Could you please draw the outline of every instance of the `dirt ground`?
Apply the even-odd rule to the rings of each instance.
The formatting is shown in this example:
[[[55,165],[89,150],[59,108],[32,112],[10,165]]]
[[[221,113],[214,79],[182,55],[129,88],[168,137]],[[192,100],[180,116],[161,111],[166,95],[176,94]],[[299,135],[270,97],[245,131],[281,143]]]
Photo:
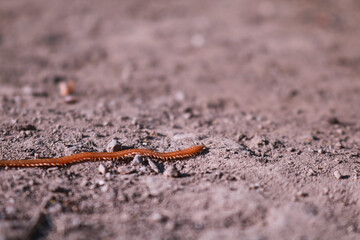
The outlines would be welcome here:
[[[0,0],[0,160],[27,159],[63,156],[86,151],[107,151],[116,140],[123,148],[146,148],[164,152],[183,149],[202,142],[209,149],[199,156],[175,162],[148,161],[104,162],[88,162],[61,168],[0,169],[0,239],[258,239],[360,239],[360,27],[360,1],[285,0],[169,1],[114,0],[98,1]],[[59,93],[59,85],[75,80],[74,103],[67,103]],[[169,177],[163,172],[174,166],[180,173],[180,177]]]

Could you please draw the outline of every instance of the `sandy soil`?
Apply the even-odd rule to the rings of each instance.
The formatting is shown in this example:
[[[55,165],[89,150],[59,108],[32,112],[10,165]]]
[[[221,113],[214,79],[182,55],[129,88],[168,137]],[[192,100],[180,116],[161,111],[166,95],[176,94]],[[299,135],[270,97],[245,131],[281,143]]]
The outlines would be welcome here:
[[[197,157],[182,161],[149,163],[145,158],[143,162],[95,162],[78,164],[62,168],[0,169],[0,239],[288,239],[360,239],[360,55],[359,0],[329,1],[316,0],[272,1],[231,0],[227,1],[193,1],[85,0],[73,1],[23,0],[11,1],[1,0],[0,8],[0,159],[31,159],[41,157],[58,157],[85,151],[105,151],[115,139],[124,147],[148,148],[159,151],[173,151],[201,143],[209,147],[208,151]],[[76,103],[67,104],[59,92],[59,85],[70,80],[76,81]],[[180,171],[180,178],[166,177],[163,171],[174,166]]]

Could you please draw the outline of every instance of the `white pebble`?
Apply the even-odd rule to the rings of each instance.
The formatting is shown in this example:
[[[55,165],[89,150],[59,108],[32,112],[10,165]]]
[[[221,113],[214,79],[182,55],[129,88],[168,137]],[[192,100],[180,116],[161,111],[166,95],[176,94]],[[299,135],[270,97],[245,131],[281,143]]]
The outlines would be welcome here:
[[[316,174],[316,172],[312,169],[310,168],[308,171],[307,175],[310,176],[315,176]]]
[[[156,163],[151,160],[151,159],[148,159],[148,161],[149,165],[154,172],[159,173],[160,171],[160,170],[156,164]]]
[[[76,97],[69,95],[65,96],[64,99],[65,103],[70,104],[76,103],[78,101]]]
[[[172,166],[167,167],[165,171],[164,172],[164,176],[169,177],[179,177],[180,175],[180,173],[175,166],[176,165],[170,165]]]
[[[100,164],[98,168],[100,174],[105,174],[106,173],[106,169],[104,165],[102,164]]]
[[[109,188],[109,186],[107,185],[103,185],[103,187],[102,185],[100,189],[101,191],[102,192],[107,192]]]
[[[162,222],[162,221],[166,220],[165,216],[164,216],[161,214],[157,212],[155,212],[151,214],[149,218],[150,218],[151,221],[156,222]]]
[[[108,180],[110,180],[111,177],[111,173],[107,172],[105,175],[105,178]]]
[[[343,176],[341,174],[337,169],[334,173],[334,175],[336,179],[339,179]]]
[[[117,141],[119,140],[113,139],[107,144],[106,150],[107,152],[111,152],[120,151],[121,149],[121,144]]]
[[[100,180],[97,181],[97,183],[100,187],[101,186],[105,185],[105,181],[100,179]]]
[[[135,155],[134,159],[132,160],[131,164],[134,165],[134,166],[143,164],[142,156],[140,155]]]
[[[118,173],[123,174],[130,174],[136,172],[135,169],[125,166],[121,166],[117,168]]]

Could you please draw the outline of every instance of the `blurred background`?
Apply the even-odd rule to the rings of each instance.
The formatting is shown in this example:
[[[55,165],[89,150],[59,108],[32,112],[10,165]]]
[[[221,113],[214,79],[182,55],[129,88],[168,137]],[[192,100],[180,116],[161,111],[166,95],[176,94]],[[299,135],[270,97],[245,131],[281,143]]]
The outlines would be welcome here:
[[[51,103],[54,96],[52,87],[62,81],[70,78],[76,80],[78,93],[87,97],[101,99],[111,95],[115,102],[151,107],[148,100],[162,102],[166,98],[182,98],[186,95],[204,101],[231,101],[246,109],[267,111],[271,109],[285,110],[286,115],[293,110],[297,112],[306,111],[325,114],[336,110],[340,114],[349,113],[359,101],[359,79],[359,13],[360,4],[356,0],[334,1],[306,0],[284,1],[177,1],[94,1],[0,1],[0,78],[2,95],[22,88],[26,92],[36,91],[35,95],[47,94]],[[341,101],[341,108],[336,106]]]

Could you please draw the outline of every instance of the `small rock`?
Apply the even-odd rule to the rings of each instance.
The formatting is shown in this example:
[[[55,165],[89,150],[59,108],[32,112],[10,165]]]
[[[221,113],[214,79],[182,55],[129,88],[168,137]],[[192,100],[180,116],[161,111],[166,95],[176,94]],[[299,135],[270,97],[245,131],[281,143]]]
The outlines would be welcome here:
[[[167,220],[166,216],[163,215],[157,212],[155,212],[151,214],[149,218],[151,221],[156,222],[165,222]]]
[[[122,150],[122,146],[121,145],[118,141],[117,139],[112,139],[108,144],[106,148],[106,151],[109,152],[114,152]]]
[[[188,112],[186,113],[184,113],[183,116],[184,119],[190,119],[192,116],[192,114]]]
[[[140,165],[142,165],[144,163],[141,155],[135,155],[135,156],[131,163],[133,166]]]
[[[342,149],[345,147],[343,145],[340,141],[336,143],[335,146],[337,149]]]
[[[175,178],[180,176],[180,172],[177,169],[175,165],[170,165],[172,166],[167,167],[165,171],[164,172],[164,176],[168,177],[172,177]]]
[[[5,213],[8,215],[15,215],[16,212],[15,207],[11,206],[7,206],[5,209]]]
[[[354,179],[355,181],[359,179],[359,177],[357,173],[354,173],[353,177],[353,181]]]
[[[47,168],[46,171],[49,173],[53,173],[59,171],[59,168],[57,167],[49,167],[51,168]]]
[[[136,170],[129,167],[123,166],[119,167],[118,167],[117,171],[121,174],[128,174],[135,173],[136,171]]]
[[[316,174],[316,172],[312,169],[310,168],[308,171],[307,175],[310,176],[315,176]]]
[[[291,147],[287,148],[287,151],[290,152],[295,152],[297,150],[295,149],[296,148]]]
[[[342,135],[346,133],[345,132],[343,129],[340,128],[336,130],[337,133]]]
[[[174,230],[176,226],[175,222],[169,221],[168,221],[165,226],[165,230],[166,229],[170,231]]]
[[[133,125],[137,125],[138,123],[138,119],[135,117],[134,117],[131,122]]]
[[[182,91],[178,91],[175,95],[175,99],[179,102],[183,102],[185,100],[186,96],[184,92]]]
[[[145,173],[150,172],[150,169],[146,166],[141,166],[139,169],[140,172],[144,172]]]
[[[106,180],[110,180],[111,178],[111,173],[107,172],[105,175]]]
[[[297,197],[301,197],[304,198],[309,196],[309,194],[305,192],[300,191],[299,190],[296,194]]]
[[[98,181],[97,179],[97,183],[100,187],[101,186],[105,185],[105,181],[100,179]]]
[[[88,180],[87,179],[83,179],[80,183],[80,186],[83,187],[87,186],[88,184]]]
[[[102,185],[100,189],[101,191],[102,192],[107,192],[109,188],[109,186],[107,185],[103,185],[103,187]]]
[[[64,99],[65,103],[69,104],[73,104],[77,102],[78,100],[76,97],[69,95],[65,96]]]
[[[100,164],[98,168],[100,174],[105,174],[106,173],[106,169],[104,165],[102,164]]]
[[[326,152],[322,149],[318,149],[317,153],[318,152],[320,154],[324,154]]]
[[[335,158],[335,162],[338,164],[339,164],[343,163],[343,159],[339,158]]]
[[[334,173],[334,175],[336,179],[339,179],[343,176],[341,174],[337,169]]]
[[[259,183],[253,183],[255,184],[251,184],[249,187],[249,189],[255,189],[255,190],[260,188],[261,186],[261,184]]]
[[[159,173],[160,171],[160,170],[156,163],[154,162],[150,159],[148,159],[148,161],[149,165],[154,172]]]

